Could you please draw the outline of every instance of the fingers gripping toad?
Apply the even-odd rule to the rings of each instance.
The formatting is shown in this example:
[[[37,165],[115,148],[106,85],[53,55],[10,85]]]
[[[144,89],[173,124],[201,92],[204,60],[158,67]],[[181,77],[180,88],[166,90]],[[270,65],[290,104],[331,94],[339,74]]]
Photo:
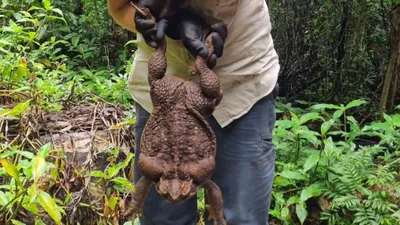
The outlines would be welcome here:
[[[151,88],[150,93],[153,105],[153,110],[142,134],[141,141],[141,151],[138,161],[138,165],[143,175],[136,184],[131,203],[122,215],[127,216],[132,215],[133,222],[142,208],[146,197],[152,185],[155,185],[156,192],[172,204],[179,204],[194,196],[200,188],[204,187],[210,204],[208,208],[215,225],[220,224],[226,225],[223,213],[223,202],[221,192],[218,186],[210,180],[215,167],[216,141],[215,134],[207,122],[206,118],[213,113],[215,108],[220,102],[223,96],[218,79],[215,73],[209,69],[205,59],[199,56],[195,59],[195,69],[200,76],[200,83],[186,81],[176,77],[165,75],[167,69],[166,52],[166,41],[164,37],[158,44],[150,58],[148,67],[149,73],[148,80]],[[148,18],[154,18],[148,9],[135,6],[137,11]],[[209,55],[213,55],[212,34],[204,41],[209,51]]]

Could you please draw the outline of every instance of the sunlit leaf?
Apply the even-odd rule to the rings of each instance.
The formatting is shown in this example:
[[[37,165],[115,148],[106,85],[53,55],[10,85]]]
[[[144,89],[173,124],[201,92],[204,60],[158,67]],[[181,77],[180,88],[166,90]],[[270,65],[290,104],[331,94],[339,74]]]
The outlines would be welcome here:
[[[313,197],[317,197],[321,195],[322,191],[320,185],[316,184],[313,184],[309,186],[302,190],[300,198],[300,200],[304,202],[310,198]]]
[[[9,116],[16,116],[21,114],[28,108],[30,104],[30,100],[26,101],[21,103],[19,103],[10,110],[5,110],[1,111],[0,109],[0,117]]]
[[[325,135],[334,123],[335,121],[332,119],[329,120],[324,122],[321,126],[321,134],[324,135]]]
[[[4,158],[0,160],[3,167],[6,170],[7,174],[8,174],[13,177],[20,186],[22,186],[22,185],[19,180],[19,173],[16,167],[5,159]]]
[[[308,213],[306,209],[304,208],[303,204],[296,204],[296,214],[298,217],[302,225],[303,223],[304,225],[304,222],[306,218]]]
[[[333,119],[337,120],[338,119],[343,115],[344,111],[342,110],[336,110],[333,115]]]
[[[41,147],[38,152],[38,156],[45,158],[47,157],[50,151],[51,147],[51,143],[46,143],[45,145],[41,146]]]
[[[289,216],[289,214],[290,212],[288,207],[283,207],[281,210],[281,217],[286,218],[290,217]]]
[[[35,183],[39,177],[45,172],[45,169],[46,163],[44,158],[39,156],[36,156],[32,161],[32,173]]]
[[[304,166],[304,172],[306,172],[315,166],[318,162],[320,157],[318,152],[312,154],[311,153],[305,162],[303,168]]]
[[[125,163],[119,163],[113,166],[108,169],[108,175],[110,178],[115,176],[121,169],[125,167]]]
[[[17,220],[13,219],[11,221],[13,225],[26,225],[26,224]]]
[[[63,12],[58,8],[54,8],[52,11],[57,13],[58,14],[63,17]]]
[[[319,115],[319,113],[311,112],[312,113],[307,113],[301,116],[300,119],[300,124],[303,124],[309,121],[310,120],[315,120],[321,118]]]
[[[322,110],[327,108],[328,109],[341,109],[341,107],[336,105],[330,104],[317,104],[310,107],[313,110]]]
[[[95,177],[105,178],[109,178],[109,176],[103,172],[101,171],[96,171],[98,170],[94,171],[93,171],[86,175],[86,176]]]
[[[7,198],[7,197],[3,191],[0,191],[0,206],[6,206],[6,205],[9,201]]]
[[[111,180],[114,182],[120,184],[124,186],[130,190],[130,191],[134,191],[134,187],[129,180],[126,179],[121,177],[118,177]]]
[[[113,210],[114,210],[116,205],[118,201],[118,198],[116,197],[111,197],[113,198],[109,199],[108,205],[112,211]]]
[[[354,100],[352,101],[346,105],[346,109],[353,108],[353,107],[357,107],[359,106],[368,103],[364,100]]]
[[[282,171],[280,174],[280,176],[290,179],[297,180],[306,180],[306,177],[302,174],[300,172],[294,171]]]
[[[39,190],[38,197],[37,195],[39,203],[46,211],[56,223],[60,223],[61,221],[61,214],[58,210],[57,211],[58,207],[56,204],[56,203],[52,197],[46,192]]]
[[[52,9],[50,0],[43,0],[42,2],[44,9],[49,10],[51,10]]]

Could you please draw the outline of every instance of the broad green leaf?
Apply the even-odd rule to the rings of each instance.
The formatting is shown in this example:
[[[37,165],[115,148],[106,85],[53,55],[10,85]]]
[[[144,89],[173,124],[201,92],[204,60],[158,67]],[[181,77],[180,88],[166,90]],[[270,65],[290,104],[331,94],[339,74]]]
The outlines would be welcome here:
[[[386,122],[387,122],[391,125],[393,125],[393,120],[391,116],[385,113],[384,112],[383,116]]]
[[[304,168],[304,172],[307,172],[308,171],[315,166],[318,162],[320,157],[318,152],[314,153],[310,155],[309,156],[305,162],[303,168]]]
[[[306,220],[307,214],[308,214],[306,209],[304,208],[303,204],[296,204],[296,214],[298,217],[302,225],[303,223],[304,225],[305,218]]]
[[[131,161],[134,156],[134,154],[133,153],[129,153],[127,158],[126,159],[124,163],[125,163],[125,166],[128,166],[130,161]]]
[[[108,175],[110,178],[115,176],[121,169],[125,167],[125,163],[118,163],[118,164],[113,166],[108,169]]]
[[[47,225],[41,220],[36,220],[35,223],[35,225]]]
[[[114,210],[116,205],[118,201],[118,198],[117,197],[113,197],[109,200],[108,205],[110,208],[110,209]]]
[[[280,176],[284,177],[288,179],[299,180],[306,180],[306,177],[302,174],[300,172],[294,171],[282,171],[280,174]]]
[[[17,150],[16,153],[17,153],[23,156],[28,159],[33,159],[35,157],[33,153],[32,152],[22,151]]]
[[[357,107],[361,105],[368,103],[364,100],[358,99],[360,100],[354,100],[347,104],[345,108],[348,109],[355,107]]]
[[[52,11],[58,14],[62,17],[63,17],[63,13],[59,8],[56,8],[52,9]]]
[[[360,131],[376,130],[386,130],[390,128],[389,124],[385,123],[377,122],[375,123],[373,123],[369,125],[362,127],[364,128]]]
[[[134,191],[134,187],[129,180],[126,179],[121,177],[118,177],[111,180],[116,183],[121,184],[130,190],[130,191]]]
[[[301,138],[305,139],[312,143],[314,146],[318,146],[319,145],[321,141],[317,139],[319,138],[316,137],[320,136],[318,132],[306,130],[302,130],[297,133],[299,134]]]
[[[397,218],[399,221],[400,219],[400,210],[397,211],[392,214],[392,217]]]
[[[333,141],[331,137],[327,138],[329,139],[324,140],[324,144],[325,144],[324,150],[325,154],[329,157],[333,155],[332,154],[338,150]]]
[[[312,197],[316,197],[320,195],[321,195],[321,190],[320,185],[316,184],[313,184],[309,186],[302,190],[301,197],[300,195],[300,200],[304,202],[310,198]]]
[[[95,177],[106,178],[106,179],[110,177],[109,176],[103,172],[101,171],[96,171],[98,170],[94,171],[93,171],[86,175],[87,176],[91,177]]]
[[[335,121],[332,119],[329,120],[325,122],[321,125],[321,134],[324,135],[325,135],[334,123]]]
[[[39,214],[38,204],[36,203],[28,203],[26,204],[21,205],[25,208],[25,209],[34,214]],[[26,200],[24,199],[24,201],[28,201]]]
[[[26,224],[17,220],[12,219],[11,221],[13,225],[26,225]]]
[[[283,207],[281,211],[281,217],[286,218],[288,217],[290,212],[288,207]]]
[[[299,118],[295,113],[291,112],[290,111],[292,122],[293,120],[294,124],[300,124],[300,122]]]
[[[28,68],[27,67],[27,63],[25,58],[21,58],[20,61],[20,62],[17,68],[16,74],[15,81],[19,81],[28,76],[29,74]]]
[[[28,11],[39,10],[45,10],[43,8],[35,6],[31,6],[28,10]]]
[[[7,45],[13,45],[13,44],[3,39],[0,39],[0,44]]]
[[[333,115],[333,119],[337,120],[338,119],[343,115],[344,111],[342,110],[336,110]]]
[[[21,32],[22,30],[23,32],[23,28],[19,26],[12,20],[10,20],[9,23],[11,27],[13,30],[14,31],[17,33]]]
[[[299,198],[298,196],[293,196],[289,198],[286,203],[288,205],[294,204],[298,203],[300,199]]]
[[[61,213],[57,210],[58,208],[55,201],[54,200],[48,193],[40,190],[37,197],[38,197],[39,204],[43,207],[46,211],[57,224],[61,224]]]
[[[45,158],[47,157],[50,151],[51,147],[51,143],[48,143],[44,145],[39,149],[38,154],[38,156]]]
[[[32,173],[34,181],[36,182],[39,177],[45,172],[45,169],[46,163],[44,158],[39,156],[36,156],[32,161]]]
[[[5,159],[1,159],[1,163],[4,169],[6,170],[7,174],[8,174],[13,177],[16,181],[18,185],[22,186],[22,185],[19,180],[19,173],[16,167]]]
[[[394,114],[396,115],[392,115],[392,121],[394,126],[399,127],[400,127],[400,114]]]
[[[28,199],[29,201],[27,202],[32,203],[36,200],[38,193],[36,186],[37,185],[31,185],[28,189]]]
[[[78,42],[79,42],[79,38],[81,37],[78,36],[76,36],[72,38],[71,41],[71,42],[73,46],[77,46]]]
[[[1,206],[5,206],[9,201],[7,197],[3,191],[0,191],[0,204]]]
[[[276,120],[275,126],[278,127],[285,129],[287,129],[293,127],[295,125],[293,121],[289,120],[278,120],[277,122]]]
[[[321,118],[319,115],[319,113],[313,112],[309,113],[307,113],[301,116],[300,119],[300,124],[303,124],[311,120],[315,120]]]
[[[19,115],[25,111],[29,106],[30,104],[30,100],[20,103],[17,104],[17,105],[12,108],[14,109],[8,110],[0,111],[0,117],[5,116],[15,116]]]
[[[330,104],[317,104],[310,107],[313,110],[322,110],[326,108],[329,109],[341,109],[341,107],[336,105]]]
[[[44,0],[42,1],[43,7],[47,10],[51,10],[52,9],[50,0]]]

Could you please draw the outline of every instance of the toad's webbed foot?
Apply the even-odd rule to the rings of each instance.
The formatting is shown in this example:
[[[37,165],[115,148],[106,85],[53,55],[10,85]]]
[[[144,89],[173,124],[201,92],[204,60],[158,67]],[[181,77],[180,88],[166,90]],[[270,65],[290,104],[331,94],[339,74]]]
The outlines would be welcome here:
[[[132,223],[134,222],[138,213],[142,210],[145,198],[147,196],[152,184],[152,181],[143,176],[139,180],[135,186],[135,190],[133,194],[132,195],[132,199],[127,209],[124,210],[122,214],[125,217],[131,215],[132,215]]]
[[[222,195],[220,189],[215,183],[210,180],[204,185],[205,191],[206,189],[207,198],[210,203],[210,204],[205,207],[208,211],[209,217],[208,215],[208,220],[213,219],[214,221],[214,225],[227,225],[226,221],[223,214],[223,202]]]

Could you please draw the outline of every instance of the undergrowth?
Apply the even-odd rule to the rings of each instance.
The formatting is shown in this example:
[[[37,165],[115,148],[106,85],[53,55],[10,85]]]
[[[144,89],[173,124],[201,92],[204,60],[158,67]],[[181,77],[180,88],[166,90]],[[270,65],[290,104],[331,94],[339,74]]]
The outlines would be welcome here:
[[[99,22],[105,15],[63,13],[58,7],[69,7],[65,2],[54,3],[43,1],[23,1],[24,7],[16,3],[3,2],[0,11],[0,75],[0,139],[0,224],[77,224],[78,218],[70,220],[77,208],[90,210],[93,224],[130,224],[127,218],[120,218],[119,213],[130,190],[135,189],[131,183],[133,154],[122,154],[120,149],[111,147],[107,151],[106,168],[89,170],[70,165],[63,149],[55,148],[48,143],[33,143],[30,139],[30,129],[22,129],[15,139],[8,139],[5,134],[7,121],[28,122],[37,110],[44,110],[49,112],[65,110],[69,105],[100,101],[123,106],[127,113],[122,123],[115,126],[128,127],[134,123],[134,117],[129,113],[132,108],[131,99],[126,87],[127,77],[132,59],[135,41],[125,41],[126,45],[118,46],[124,50],[112,53],[103,46],[116,46],[112,43],[105,43],[106,32],[91,34],[99,27],[106,26],[107,22]],[[359,225],[382,224],[399,224],[400,218],[400,112],[384,116],[384,121],[365,122],[358,116],[368,105],[367,101],[358,99],[344,105],[321,104],[298,101],[296,106],[279,98],[277,105],[278,118],[274,131],[274,141],[277,152],[276,170],[269,221],[273,224],[355,224]],[[198,194],[199,215],[204,211],[203,191]],[[78,23],[95,23],[90,32],[79,28]],[[93,2],[83,1],[85,7],[96,7]],[[87,204],[82,200],[90,195],[92,204]],[[97,185],[102,185],[104,192],[98,192]],[[90,177],[91,183],[82,182]],[[200,218],[199,224],[205,224]]]

